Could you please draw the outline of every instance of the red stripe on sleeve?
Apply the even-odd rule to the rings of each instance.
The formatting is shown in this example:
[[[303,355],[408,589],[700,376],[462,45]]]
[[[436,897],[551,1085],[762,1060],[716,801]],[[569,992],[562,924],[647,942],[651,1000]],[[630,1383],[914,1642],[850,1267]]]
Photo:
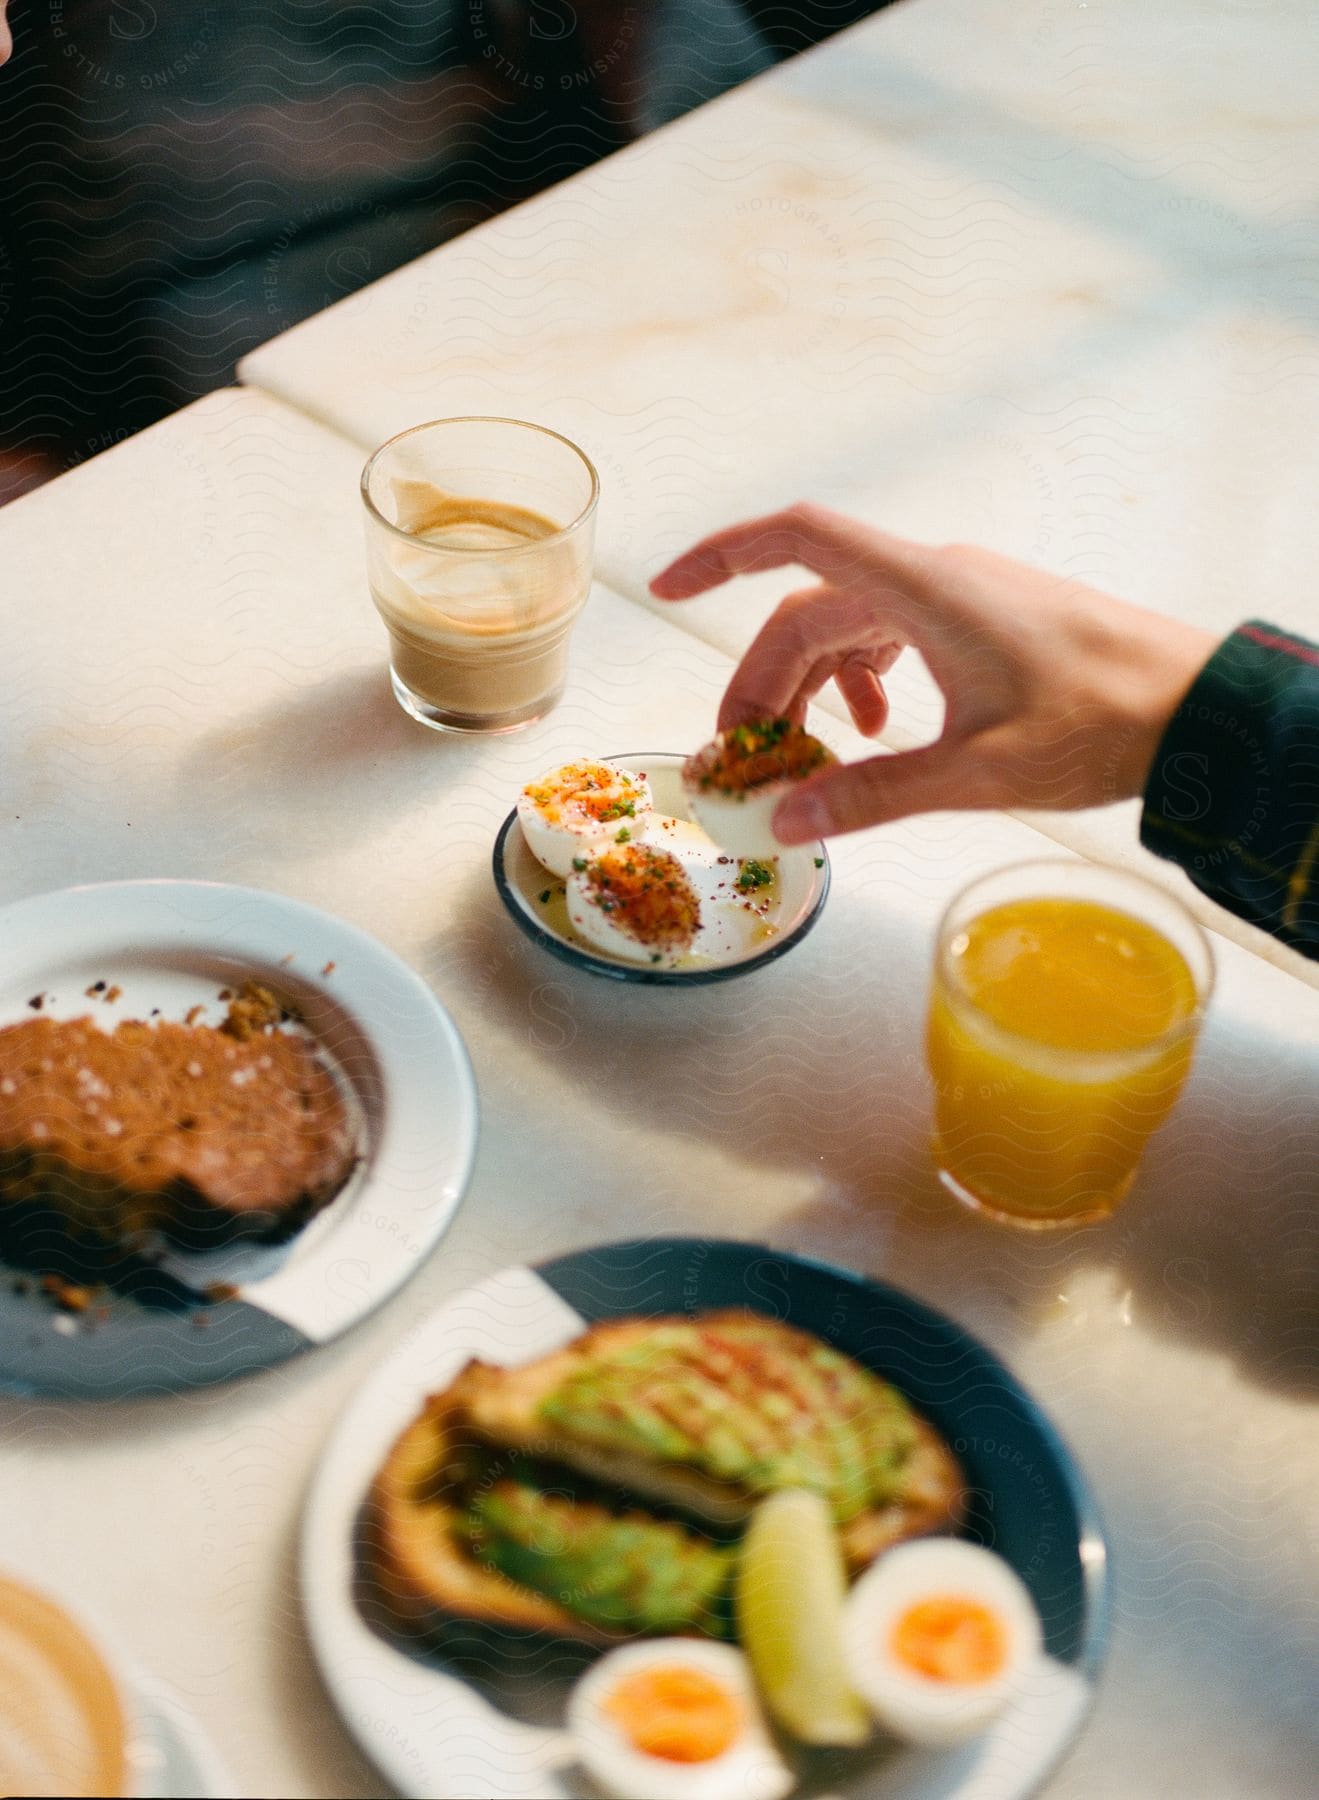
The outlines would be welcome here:
[[[1261,630],[1253,626],[1242,626],[1237,634],[1248,639],[1263,647],[1284,652],[1299,660],[1319,667],[1319,649],[1278,634]]]

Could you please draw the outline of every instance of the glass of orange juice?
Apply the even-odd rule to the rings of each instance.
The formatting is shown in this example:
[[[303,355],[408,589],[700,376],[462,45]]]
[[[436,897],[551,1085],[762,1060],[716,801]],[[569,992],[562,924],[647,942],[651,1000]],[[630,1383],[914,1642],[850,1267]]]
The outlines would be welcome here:
[[[1185,908],[1167,892],[1132,875],[1082,861],[1049,860],[1010,867],[976,881],[951,902],[938,933],[926,1053],[935,1088],[935,1159],[940,1180],[963,1204],[1027,1230],[1074,1225],[1105,1217],[1127,1193],[1149,1136],[1166,1120],[1186,1080],[1214,974],[1207,938]]]

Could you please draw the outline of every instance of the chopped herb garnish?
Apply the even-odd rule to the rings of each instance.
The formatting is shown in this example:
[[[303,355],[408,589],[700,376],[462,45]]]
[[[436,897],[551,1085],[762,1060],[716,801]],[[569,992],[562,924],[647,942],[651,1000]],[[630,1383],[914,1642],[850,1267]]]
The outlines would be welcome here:
[[[742,862],[735,886],[744,893],[769,885],[774,880],[774,869],[755,859],[747,859]]]
[[[615,842],[622,844],[631,841],[631,833],[627,827],[621,827],[615,837]]]
[[[816,857],[814,860],[814,866],[818,869],[824,866],[824,857]]]
[[[651,963],[659,963],[662,959],[661,953],[657,952],[652,952],[650,956]]]
[[[539,899],[542,904],[548,903],[551,897],[551,890],[547,889],[540,892]]]
[[[782,741],[792,728],[791,721],[782,717],[754,725],[742,724],[733,728],[730,735],[739,748],[751,753],[774,747]]]
[[[579,872],[585,870],[587,863],[586,859],[581,857],[573,857],[572,866],[574,870]]]
[[[631,801],[624,802],[617,801],[601,811],[599,816],[602,822],[610,822],[621,817],[635,817],[635,803]]]

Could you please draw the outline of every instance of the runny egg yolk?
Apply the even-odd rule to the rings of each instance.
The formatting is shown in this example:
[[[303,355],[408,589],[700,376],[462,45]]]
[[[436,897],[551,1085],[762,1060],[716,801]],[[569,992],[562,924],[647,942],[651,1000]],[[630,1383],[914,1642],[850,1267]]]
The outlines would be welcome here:
[[[709,1675],[693,1667],[670,1665],[642,1669],[620,1680],[603,1702],[603,1709],[637,1751],[677,1763],[704,1763],[723,1755],[733,1745],[745,1721],[740,1700]]]
[[[901,1613],[894,1624],[890,1646],[897,1660],[913,1672],[938,1682],[953,1684],[985,1683],[1002,1674],[1008,1659],[1007,1636],[1000,1618],[981,1602],[959,1595],[938,1595],[921,1600]]]

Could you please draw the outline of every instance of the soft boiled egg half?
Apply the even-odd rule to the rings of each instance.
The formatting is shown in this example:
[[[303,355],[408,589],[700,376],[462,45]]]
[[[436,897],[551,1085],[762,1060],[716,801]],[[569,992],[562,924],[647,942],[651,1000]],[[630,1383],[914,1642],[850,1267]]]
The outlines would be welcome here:
[[[619,1800],[783,1800],[796,1780],[777,1750],[757,1703],[753,1681],[745,1658],[732,1646],[702,1639],[671,1638],[635,1642],[605,1654],[578,1683],[569,1701],[567,1723],[577,1756],[602,1792]]]
[[[700,899],[685,869],[674,853],[645,843],[625,842],[577,857],[567,884],[568,913],[573,928],[584,941],[605,952],[629,961],[670,966],[691,950],[701,923]]]
[[[530,851],[551,873],[566,878],[571,874],[575,861],[622,836],[624,842],[640,833],[652,811],[652,796],[645,775],[631,773],[603,762],[581,761],[565,765],[524,787],[517,801],[517,816]]]
[[[895,1735],[917,1745],[949,1745],[983,1731],[1015,1696],[1040,1652],[1041,1632],[1037,1614],[1024,1584],[1001,1559],[977,1545],[954,1539],[932,1538],[888,1550],[856,1583],[848,1598],[844,1626],[847,1661],[852,1683],[881,1724]]]
[[[836,763],[834,753],[801,726],[782,718],[732,727],[687,759],[683,769],[683,786],[693,815],[714,843],[737,858],[773,858],[782,848],[772,831],[771,818],[778,803],[794,784]]]

